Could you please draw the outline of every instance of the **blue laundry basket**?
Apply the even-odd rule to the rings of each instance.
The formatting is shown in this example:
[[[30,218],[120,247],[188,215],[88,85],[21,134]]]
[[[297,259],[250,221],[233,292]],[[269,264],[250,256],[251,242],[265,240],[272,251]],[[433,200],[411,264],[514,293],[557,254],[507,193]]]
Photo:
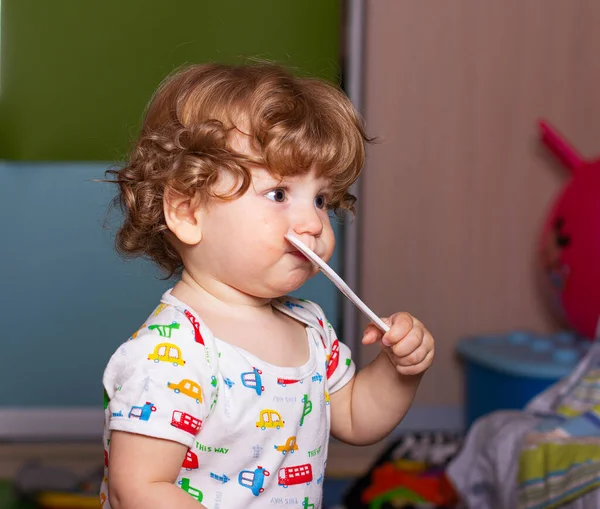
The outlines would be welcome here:
[[[535,396],[563,377],[569,374],[588,349],[590,343],[569,332],[544,335],[536,334],[525,331],[515,331],[505,334],[479,336],[461,339],[458,344],[457,351],[464,363],[465,377],[465,423],[467,428],[479,417],[493,411],[503,409],[522,409]]]

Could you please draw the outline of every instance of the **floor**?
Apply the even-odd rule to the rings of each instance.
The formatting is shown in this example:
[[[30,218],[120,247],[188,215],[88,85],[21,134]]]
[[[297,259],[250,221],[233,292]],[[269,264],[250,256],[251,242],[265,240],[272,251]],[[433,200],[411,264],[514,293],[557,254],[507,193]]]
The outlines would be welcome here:
[[[342,505],[341,504],[345,490],[351,485],[353,478],[325,478],[323,492],[323,501],[324,509],[332,509],[336,506]]]
[[[20,444],[0,443],[0,478],[6,481],[0,481],[0,509],[33,509],[33,505],[18,502],[13,495],[9,479],[13,478],[23,464],[33,461],[58,465],[84,472],[97,467],[98,458],[102,458],[102,445],[97,443],[34,443]],[[332,440],[330,444],[329,455],[327,465],[327,473],[324,483],[324,509],[333,509],[341,503],[344,492],[351,483],[353,478],[364,473],[382,450],[386,447],[386,442],[368,447],[354,447]]]
[[[324,482],[324,505],[323,509],[333,509],[340,504],[345,490],[351,482],[351,479],[338,479],[334,478],[330,479],[326,478]],[[34,505],[29,503],[19,502],[12,493],[11,485],[8,481],[0,482],[0,509],[35,509]]]

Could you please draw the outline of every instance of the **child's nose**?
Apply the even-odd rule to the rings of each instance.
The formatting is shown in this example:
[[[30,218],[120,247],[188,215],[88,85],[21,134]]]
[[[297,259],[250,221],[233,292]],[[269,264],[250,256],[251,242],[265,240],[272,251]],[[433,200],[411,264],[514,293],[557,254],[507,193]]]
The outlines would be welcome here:
[[[314,237],[319,237],[323,230],[323,222],[314,206],[302,207],[302,209],[298,211],[294,223],[294,232],[299,235],[310,235]]]

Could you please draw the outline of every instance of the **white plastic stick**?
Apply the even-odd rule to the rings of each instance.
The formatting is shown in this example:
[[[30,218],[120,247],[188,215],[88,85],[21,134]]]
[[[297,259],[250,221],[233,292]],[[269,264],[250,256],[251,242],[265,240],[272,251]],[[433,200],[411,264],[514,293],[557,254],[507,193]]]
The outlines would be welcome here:
[[[382,321],[348,286],[332,268],[315,253],[296,237],[289,235],[285,235],[285,238],[306,256],[311,261],[316,264],[321,271],[333,282],[338,289],[384,333],[389,331],[389,326]]]

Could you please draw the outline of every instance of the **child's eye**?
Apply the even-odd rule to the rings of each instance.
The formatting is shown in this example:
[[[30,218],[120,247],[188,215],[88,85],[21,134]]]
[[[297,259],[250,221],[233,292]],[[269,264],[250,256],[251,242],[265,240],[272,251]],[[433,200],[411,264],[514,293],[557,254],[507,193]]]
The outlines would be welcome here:
[[[284,202],[286,198],[286,190],[282,188],[278,188],[268,192],[265,196],[269,199],[276,202]]]
[[[315,206],[320,209],[324,209],[327,208],[327,200],[325,196],[323,195],[317,195],[315,199]]]

